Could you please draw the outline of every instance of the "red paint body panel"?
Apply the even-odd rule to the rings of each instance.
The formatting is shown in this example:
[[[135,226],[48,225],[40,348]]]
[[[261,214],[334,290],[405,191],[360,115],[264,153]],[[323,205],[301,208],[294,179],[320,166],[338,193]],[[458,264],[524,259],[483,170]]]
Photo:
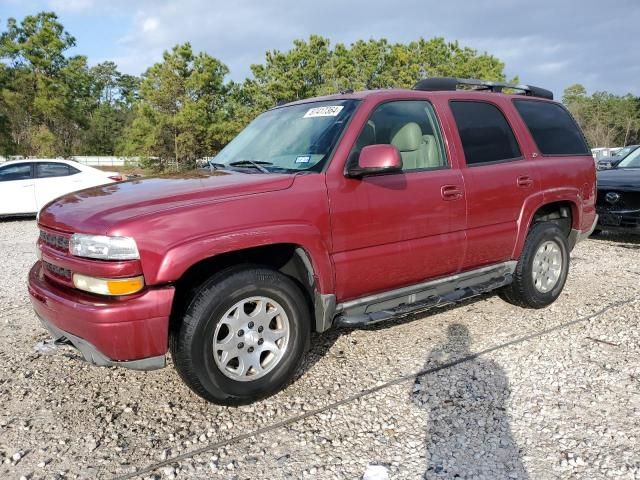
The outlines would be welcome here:
[[[587,231],[595,218],[595,167],[590,156],[542,157],[512,103],[513,96],[475,92],[428,92],[401,90],[384,90],[326,97],[339,99],[352,98],[361,100],[323,173],[276,174],[245,174],[216,171],[183,177],[167,177],[117,183],[69,195],[46,206],[40,214],[40,227],[56,234],[82,233],[131,236],[136,240],[141,258],[135,262],[104,262],[77,258],[40,242],[42,259],[58,268],[100,277],[125,277],[143,274],[147,287],[143,292],[126,299],[105,299],[78,292],[52,271],[45,276],[40,262],[30,272],[29,289],[36,312],[59,327],[91,342],[103,353],[114,360],[133,360],[166,353],[173,288],[168,287],[197,262],[220,254],[276,243],[294,244],[304,249],[310,257],[319,293],[334,294],[339,302],[518,257],[534,214],[544,204],[560,201],[571,204],[574,230]],[[346,159],[368,117],[379,104],[392,100],[425,100],[432,103],[442,131],[449,167],[437,170],[407,172],[353,179],[345,176]],[[514,131],[522,153],[521,160],[468,168],[449,102],[453,98],[488,101],[501,109]],[[518,185],[523,176],[532,182]],[[452,189],[461,195],[446,196]]]
[[[168,324],[174,292],[172,287],[145,290],[141,293],[125,299],[102,299],[63,287],[59,287],[44,277],[41,263],[37,262],[32,268],[29,274],[29,291],[32,303],[37,314],[60,329],[73,334],[91,343],[102,353],[114,361],[129,361],[162,355],[167,352],[168,338]]]

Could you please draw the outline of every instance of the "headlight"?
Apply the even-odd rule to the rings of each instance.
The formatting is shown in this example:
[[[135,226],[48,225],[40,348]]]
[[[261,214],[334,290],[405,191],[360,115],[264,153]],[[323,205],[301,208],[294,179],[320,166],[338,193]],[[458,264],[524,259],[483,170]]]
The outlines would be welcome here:
[[[127,237],[113,237],[97,235],[73,234],[70,240],[69,249],[72,255],[83,257],[105,260],[132,260],[140,258],[136,243],[134,239]]]
[[[139,292],[144,286],[144,279],[142,276],[120,279],[110,279],[98,278],[82,275],[77,273],[73,275],[73,285],[80,290],[102,295],[109,295],[113,296],[128,295]]]

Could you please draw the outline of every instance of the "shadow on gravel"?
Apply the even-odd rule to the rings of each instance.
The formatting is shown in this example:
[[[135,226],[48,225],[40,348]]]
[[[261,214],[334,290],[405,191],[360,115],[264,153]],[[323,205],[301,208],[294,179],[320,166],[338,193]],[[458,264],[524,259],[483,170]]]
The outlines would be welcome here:
[[[411,395],[414,404],[425,410],[426,436],[426,469],[423,479],[462,478],[528,479],[528,475],[521,460],[519,448],[513,438],[506,409],[509,392],[509,384],[505,373],[497,363],[489,359],[477,357],[465,362],[455,364],[456,360],[471,356],[471,340],[467,327],[460,324],[452,324],[448,327],[446,340],[435,347],[429,354],[424,368],[429,369],[448,362],[455,362],[452,367],[416,377]]]
[[[603,231],[597,235],[593,235],[588,239],[596,241],[603,241],[614,242],[618,246],[622,248],[633,249],[640,249],[640,234],[623,233],[619,232]]]
[[[16,223],[24,221],[33,220],[35,221],[36,217],[35,215],[18,215],[14,216],[0,217],[0,224],[7,223]]]

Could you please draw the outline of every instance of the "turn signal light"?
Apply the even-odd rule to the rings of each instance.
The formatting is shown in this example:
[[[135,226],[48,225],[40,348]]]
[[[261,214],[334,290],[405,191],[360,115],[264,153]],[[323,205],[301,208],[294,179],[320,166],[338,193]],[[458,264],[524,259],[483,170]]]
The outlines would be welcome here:
[[[111,279],[97,278],[75,273],[73,276],[73,285],[80,290],[102,295],[117,296],[128,295],[136,293],[140,291],[144,288],[144,277],[142,276],[120,279]]]

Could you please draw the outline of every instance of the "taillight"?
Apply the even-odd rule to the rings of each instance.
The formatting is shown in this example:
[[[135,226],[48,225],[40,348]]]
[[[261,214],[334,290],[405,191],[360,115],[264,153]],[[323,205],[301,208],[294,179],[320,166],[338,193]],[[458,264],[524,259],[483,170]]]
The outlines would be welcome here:
[[[114,181],[118,182],[123,180],[123,177],[120,175],[112,175],[114,176],[109,176],[108,178]]]

